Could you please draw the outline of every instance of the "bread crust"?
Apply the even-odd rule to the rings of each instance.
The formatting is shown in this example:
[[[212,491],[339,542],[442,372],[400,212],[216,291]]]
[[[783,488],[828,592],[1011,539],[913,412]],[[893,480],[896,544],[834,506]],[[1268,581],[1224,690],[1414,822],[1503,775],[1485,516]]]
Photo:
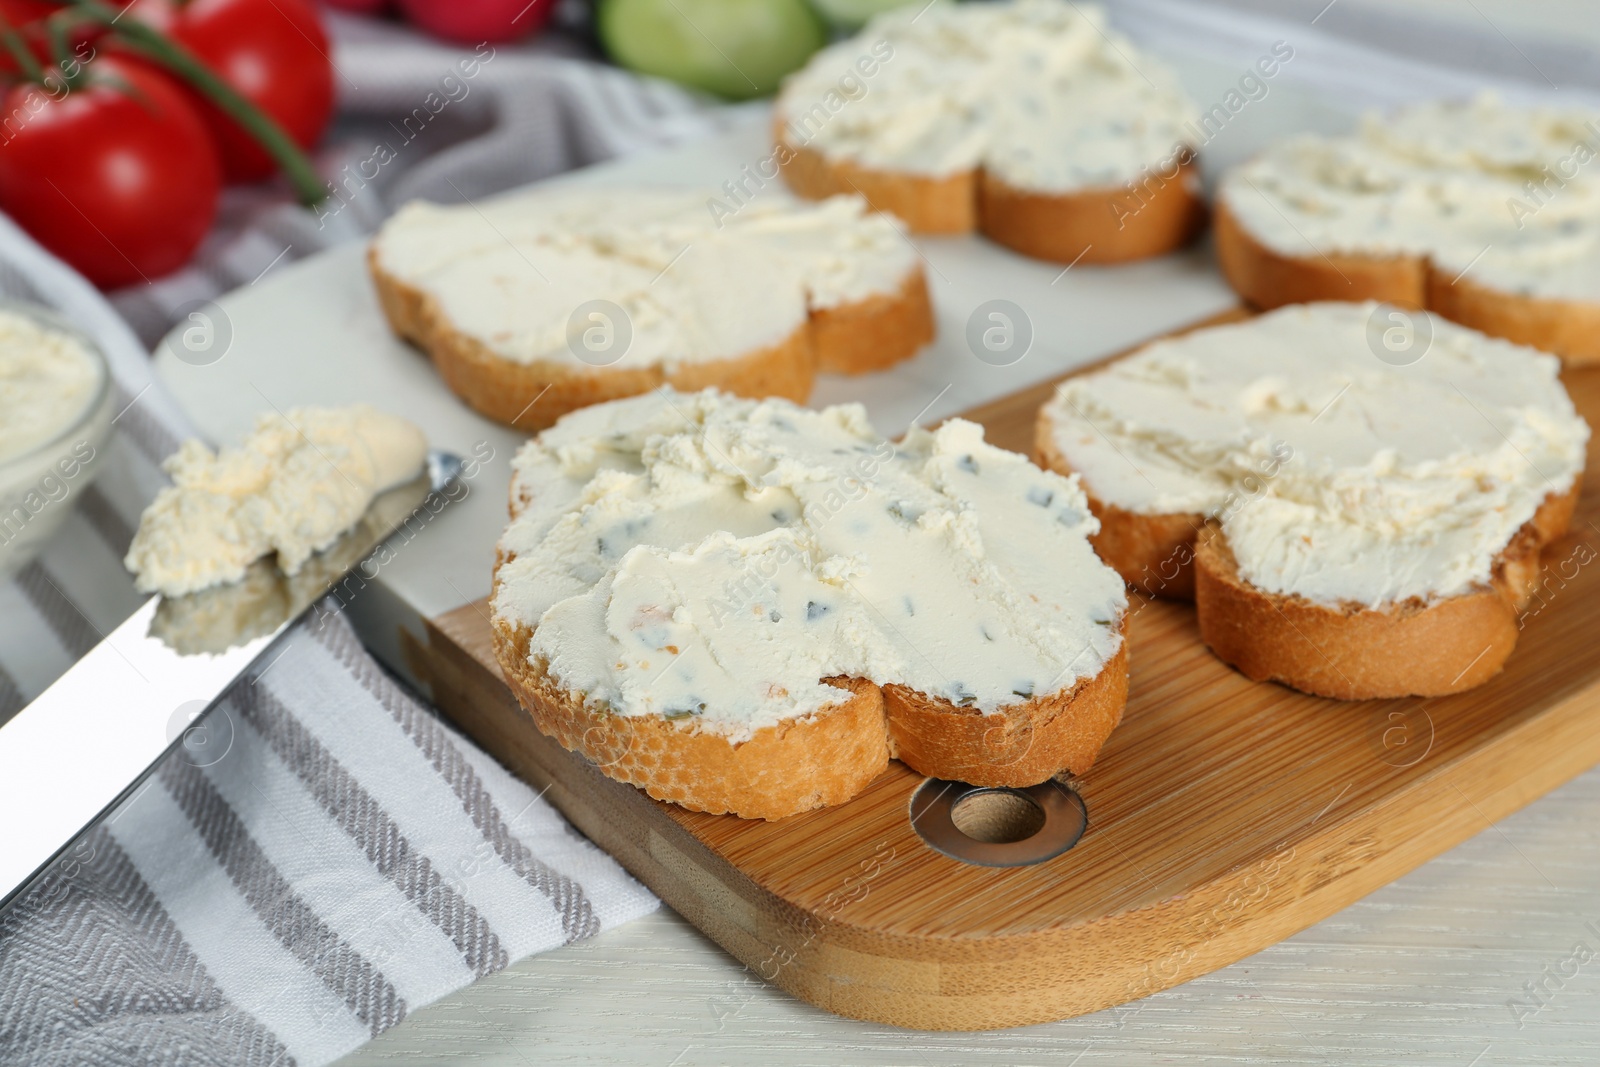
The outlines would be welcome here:
[[[1297,256],[1282,255],[1264,245],[1242,227],[1227,205],[1226,198],[1219,196],[1213,209],[1213,234],[1218,261],[1229,284],[1249,302],[1265,310],[1289,304],[1331,300],[1352,302],[1379,301],[1406,308],[1423,308],[1426,300],[1427,264],[1421,257],[1399,256],[1381,258],[1340,254]]]
[[[530,432],[548,427],[568,412],[601,402],[640,394],[667,384],[687,393],[711,386],[752,398],[781,397],[803,404],[812,390],[817,360],[809,320],[777,344],[731,359],[680,364],[670,372],[661,366],[620,368],[579,366],[576,362],[536,361],[524,364],[498,356],[475,338],[454,328],[431,295],[398,279],[381,267],[375,249],[369,249],[368,263],[381,306],[396,333],[422,347],[450,389],[476,411],[500,423]]]
[[[822,199],[839,194],[860,194],[873,209],[895,215],[915,234],[961,234],[973,232],[977,224],[977,172],[965,171],[941,178],[867,168],[846,160],[831,160],[816,150],[788,139],[783,119],[775,119],[774,132],[776,154],[784,180],[797,195],[809,199]]]
[[[1343,699],[1446,695],[1480,685],[1500,670],[1516,644],[1519,613],[1527,606],[1538,583],[1542,546],[1566,533],[1580,490],[1580,478],[1568,491],[1548,494],[1533,517],[1513,537],[1497,557],[1488,586],[1463,594],[1425,601],[1415,599],[1377,611],[1357,605],[1329,606],[1261,590],[1239,575],[1235,558],[1216,524],[1207,524],[1195,548],[1195,596],[1200,635],[1219,657],[1255,681],[1276,680],[1306,692]]]
[[[935,336],[935,321],[922,267],[913,267],[894,293],[876,294],[858,301],[810,311],[807,323],[781,342],[732,359],[680,364],[669,373],[662,367],[608,368],[545,360],[524,364],[497,355],[476,339],[455,329],[430,295],[382,269],[375,246],[368,251],[368,266],[381,307],[395,334],[423,348],[450,389],[481,414],[503,424],[531,432],[546,428],[566,413],[589,405],[645,392],[665,384],[687,392],[711,386],[752,398],[781,397],[803,404],[809,397],[817,369],[852,375],[880,370],[912,357]]]
[[[894,294],[876,294],[859,301],[813,310],[809,317],[818,366],[820,371],[853,375],[886,369],[914,356],[924,346],[935,338],[935,319],[923,270],[919,267],[908,274]]]
[[[1122,646],[1097,674],[1063,690],[1003,708],[990,715],[932,698],[901,685],[878,686],[864,679],[827,679],[852,691],[850,699],[810,715],[756,730],[750,739],[736,744],[692,718],[672,722],[657,716],[618,716],[589,706],[580,693],[567,690],[529,655],[533,629],[496,616],[492,621],[493,648],[508,686],[541,732],[593,762],[609,776],[644,789],[650,796],[698,811],[770,820],[844,802],[858,794],[897,757],[922,774],[989,787],[1034,785],[1064,770],[1085,773],[1121,718],[1128,692],[1127,616],[1121,620]],[[512,514],[526,505],[512,490]],[[497,553],[496,572],[509,557]]]
[[[1442,695],[1480,685],[1500,669],[1516,643],[1518,617],[1538,588],[1542,547],[1566,534],[1582,487],[1580,475],[1566,491],[1550,493],[1497,557],[1490,586],[1467,594],[1426,602],[1408,602],[1379,612],[1354,606],[1328,607],[1298,597],[1266,593],[1243,578],[1218,526],[1199,514],[1135,514],[1098,499],[1084,486],[1090,507],[1103,526],[1090,540],[1097,552],[1131,586],[1151,596],[1196,602],[1201,636],[1219,657],[1255,681],[1275,680],[1310,693],[1342,699]],[[1040,466],[1066,475],[1074,472],[1055,441],[1053,424],[1042,408],[1036,426],[1035,456]]]
[[[495,618],[493,628],[496,655],[512,691],[542,733],[596,763],[606,775],[644,789],[650,796],[695,810],[755,819],[776,819],[851,799],[887,768],[889,759],[882,692],[876,686],[856,680],[837,680],[852,691],[848,699],[809,716],[757,730],[750,739],[736,745],[692,719],[673,721],[657,716],[620,716],[590,707],[530,661],[528,652],[532,631]]]
[[[931,235],[977,233],[1031,257],[1070,263],[1080,258],[1090,263],[1115,263],[1164,254],[1190,242],[1204,226],[1207,209],[1193,187],[1194,162],[1183,161],[1175,178],[1146,181],[1148,195],[1141,197],[1121,187],[1094,189],[1064,194],[1044,194],[1015,188],[979,169],[939,178],[863,167],[849,160],[835,159],[789,138],[784,120],[777,118],[773,129],[780,169],[791,190],[803,197],[815,199],[850,193],[862,194],[874,209],[896,215],[915,233]]]
[[[978,229],[987,237],[1026,256],[1063,263],[1118,263],[1166,254],[1188,244],[1203,230],[1208,212],[1196,189],[1198,178],[1194,163],[1181,162],[1173,179],[1151,176],[1139,192],[1119,187],[1088,189],[1067,194],[1046,194],[1014,187],[986,171],[981,174],[978,185]]]
[[[1541,298],[1510,293],[1483,286],[1465,276],[1451,277],[1436,270],[1429,270],[1427,306],[1444,317],[1486,333],[1559,355],[1568,365],[1588,365],[1600,363],[1600,302],[1591,303]]]
[[[1118,572],[1127,584],[1149,596],[1185,601],[1194,600],[1193,555],[1196,534],[1205,526],[1205,517],[1197,512],[1150,515],[1131,512],[1097,498],[1087,485],[1080,483],[1092,512],[1101,522],[1101,530],[1089,539],[1100,558]],[[1066,476],[1075,473],[1056,443],[1053,424],[1042,408],[1035,426],[1035,462],[1043,468]]]
[[[924,775],[986,787],[1027,786],[1046,780],[1064,769],[1080,775],[1090,769],[1108,736],[1120,722],[1128,694],[1127,617],[1123,617],[1123,641],[1115,656],[1095,676],[1079,680],[1072,688],[1000,709],[991,715],[939,701],[900,685],[885,686],[883,695],[894,756]]]
[[[1500,670],[1517,641],[1516,613],[1508,594],[1498,583],[1469,593],[1426,602],[1410,601],[1383,610],[1319,605],[1299,597],[1266,593],[1238,576],[1237,564],[1222,534],[1200,537],[1196,547],[1196,602],[1200,636],[1218,657],[1255,681],[1278,681],[1304,692],[1346,700],[1445,695],[1481,685]]]
[[[1228,210],[1225,198],[1219,197],[1214,210],[1215,245],[1222,271],[1233,288],[1251,304],[1266,310],[1287,304],[1328,300],[1351,301],[1376,300],[1407,308],[1427,308],[1449,319],[1488,334],[1554,353],[1573,366],[1600,362],[1600,303],[1536,298],[1490,288],[1463,275],[1439,270],[1423,256],[1368,257],[1348,254],[1296,257],[1277,253],[1252,236]]]

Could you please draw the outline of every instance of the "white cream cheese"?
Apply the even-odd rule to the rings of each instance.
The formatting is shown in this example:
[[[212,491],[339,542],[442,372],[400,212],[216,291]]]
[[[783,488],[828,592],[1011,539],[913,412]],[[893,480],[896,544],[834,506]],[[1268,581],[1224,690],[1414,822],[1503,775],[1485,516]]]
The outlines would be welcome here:
[[[326,548],[360,520],[376,495],[419,474],[427,451],[422,433],[411,423],[363,404],[342,408],[302,408],[261,415],[252,434],[241,445],[215,453],[197,440],[189,440],[164,464],[174,484],[162,490],[145,512],[125,560],[141,591],[180,595],[243,579],[251,562],[273,552],[280,571],[294,576],[312,554]]]
[[[1046,408],[1057,446],[1093,497],[1138,514],[1199,513],[1219,519],[1243,576],[1261,589],[1329,604],[1382,605],[1459,594],[1489,582],[1495,558],[1548,495],[1567,492],[1582,469],[1589,432],[1558,378],[1559,362],[1550,356],[1420,313],[1433,333],[1423,358],[1404,367],[1385,363],[1368,346],[1376,304],[1325,303],[1291,306],[1251,320],[1155,343],[1096,372],[1067,379]]]
[[[1553,299],[1600,301],[1600,116],[1571,110],[1514,108],[1487,94],[1469,102],[1434,102],[1405,108],[1390,116],[1368,115],[1354,134],[1338,137],[1302,136],[1284,142],[1223,176],[1218,195],[1247,232],[1274,251],[1299,258],[1338,254],[1427,256],[1443,273],[1507,292]]]
[[[503,358],[522,363],[549,361],[582,366],[568,348],[569,322],[583,303],[606,300],[626,311],[632,340],[616,367],[627,368],[733,359],[781,342],[803,326],[809,310],[895,294],[919,264],[893,218],[869,212],[860,197],[838,197],[815,204],[772,193],[730,210],[715,190],[585,187],[520,192],[473,205],[445,206],[416,202],[403,207],[383,228],[374,245],[380,268],[432,296],[449,322]]]
[[[1015,188],[1057,193],[1118,186],[1138,180],[1194,141],[1186,127],[1199,112],[1164,66],[1109,29],[1101,7],[1059,0],[1008,0],[986,3],[911,5],[878,16],[856,37],[825,48],[786,82],[777,104],[789,142],[873,169],[942,177],[983,168]],[[870,78],[854,75],[859,60],[873,70]]]
[[[1075,480],[1039,470],[1024,457],[987,445],[977,425],[954,419],[931,433],[914,428],[898,446],[875,435],[858,404],[811,411],[783,401],[755,402],[708,391],[696,394],[661,391],[576,411],[524,447],[516,459],[513,491],[520,507],[499,544],[504,555],[493,604],[497,618],[535,629],[530,651],[562,685],[615,714],[689,717],[737,742],[782,719],[805,716],[846,696],[824,678],[856,677],[900,685],[986,713],[1066,688],[1099,672],[1120,647],[1125,595],[1122,580],[1096,557],[1086,538],[1098,527]]]
[[[114,394],[102,356],[84,339],[43,309],[20,302],[7,306],[0,304],[0,578],[17,571],[43,550],[96,474],[111,428]]]
[[[5,463],[48,443],[80,421],[99,392],[105,375],[102,365],[76,336],[50,327],[33,317],[0,307],[0,463]]]

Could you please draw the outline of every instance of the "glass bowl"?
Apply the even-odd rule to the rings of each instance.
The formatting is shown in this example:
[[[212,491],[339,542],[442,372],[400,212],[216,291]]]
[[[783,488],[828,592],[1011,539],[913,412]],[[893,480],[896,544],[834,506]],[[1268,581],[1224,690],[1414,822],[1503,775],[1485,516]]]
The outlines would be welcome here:
[[[21,453],[0,459],[0,578],[10,576],[37,556],[93,481],[103,461],[111,431],[115,393],[109,366],[102,350],[93,340],[54,310],[26,301],[0,298],[0,311],[22,315],[51,331],[68,334],[80,342],[96,364],[99,378],[88,404],[64,420],[53,436]]]

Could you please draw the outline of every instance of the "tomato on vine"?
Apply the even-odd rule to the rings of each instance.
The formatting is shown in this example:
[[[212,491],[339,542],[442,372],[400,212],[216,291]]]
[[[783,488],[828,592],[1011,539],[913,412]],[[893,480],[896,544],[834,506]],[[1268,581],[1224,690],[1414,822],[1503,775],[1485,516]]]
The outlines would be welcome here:
[[[5,91],[0,107],[10,119],[0,137],[0,205],[25,231],[100,287],[108,288],[156,278],[183,265],[198,247],[215,215],[222,185],[219,163],[207,129],[182,89],[164,73],[136,59],[106,55],[92,60],[73,77],[48,69],[41,81],[23,80]]]
[[[176,7],[168,35],[184,46],[242,96],[275,120],[300,148],[310,148],[319,140],[333,116],[335,93],[329,43],[318,14],[307,0],[191,0]],[[200,110],[216,139],[226,178],[230,181],[257,181],[276,172],[276,163],[243,127],[197,94]]]

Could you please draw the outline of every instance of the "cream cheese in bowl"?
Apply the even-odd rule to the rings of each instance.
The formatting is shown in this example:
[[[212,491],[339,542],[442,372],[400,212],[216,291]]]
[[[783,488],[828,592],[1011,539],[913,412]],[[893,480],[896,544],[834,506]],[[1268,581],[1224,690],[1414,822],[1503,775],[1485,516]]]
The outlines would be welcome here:
[[[0,577],[23,567],[44,546],[93,479],[110,432],[113,392],[105,359],[91,341],[49,310],[22,302],[0,301]]]

